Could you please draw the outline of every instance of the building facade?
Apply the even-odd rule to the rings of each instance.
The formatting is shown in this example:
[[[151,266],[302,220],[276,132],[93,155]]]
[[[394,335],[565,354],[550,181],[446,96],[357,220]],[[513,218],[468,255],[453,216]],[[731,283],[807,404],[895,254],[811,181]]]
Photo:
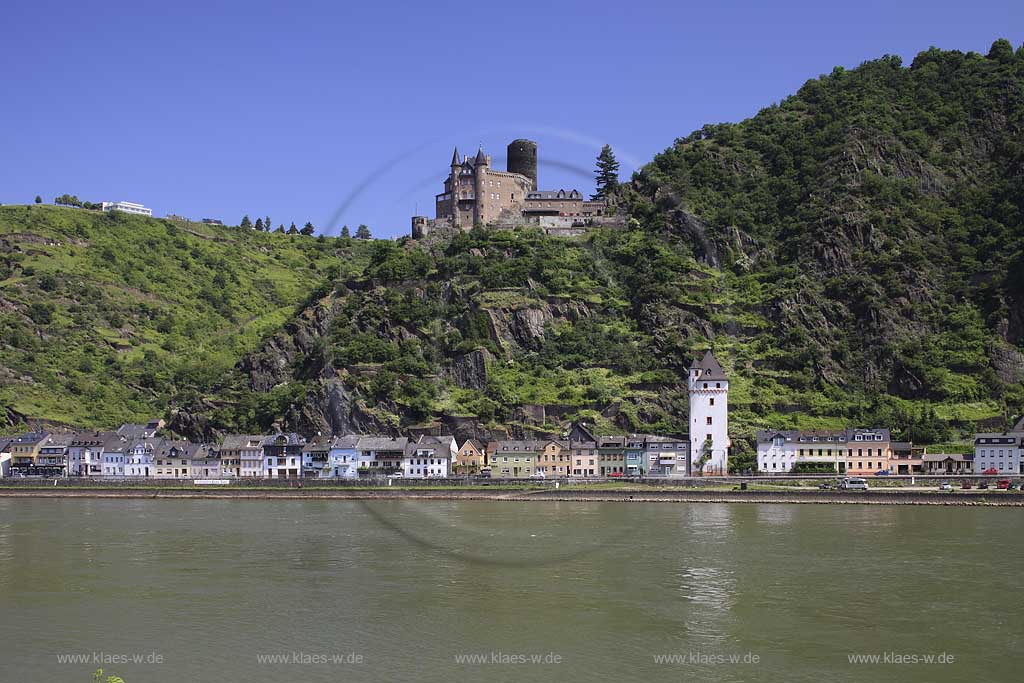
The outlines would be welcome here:
[[[445,225],[460,229],[468,229],[474,226],[501,223],[515,224],[527,219],[552,216],[579,219],[581,225],[589,218],[607,214],[607,204],[603,201],[589,201],[576,189],[543,191],[537,190],[537,145],[533,140],[517,139],[508,144],[506,170],[502,171],[493,167],[490,154],[485,154],[481,146],[475,156],[460,155],[456,146],[451,160],[448,175],[443,182],[442,192],[435,195],[435,218],[431,221],[421,216],[413,217],[413,237],[421,237],[432,229],[432,225]]]
[[[120,211],[133,214],[147,216],[152,216],[152,210],[144,205],[137,203],[122,201],[116,202],[102,202],[102,211]]]
[[[757,468],[760,473],[779,474],[800,471],[831,471],[848,476],[868,476],[880,471],[891,473],[891,463],[890,430],[879,428],[874,429],[820,430],[811,431],[789,430],[761,430],[756,433],[757,449]]]
[[[990,473],[995,474],[1024,474],[1024,431],[1015,431],[1000,433],[982,433],[976,434],[974,442],[974,471],[978,474]]]
[[[729,381],[723,369],[709,349],[700,361],[696,361],[690,366],[688,378],[689,400],[689,431],[691,467],[691,473],[707,476],[728,474],[728,454],[732,444],[728,432],[728,403]]]

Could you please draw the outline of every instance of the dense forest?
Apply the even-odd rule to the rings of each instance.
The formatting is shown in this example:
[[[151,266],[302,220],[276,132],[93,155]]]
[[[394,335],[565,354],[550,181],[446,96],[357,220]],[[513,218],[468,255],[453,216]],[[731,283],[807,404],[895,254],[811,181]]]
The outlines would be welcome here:
[[[473,229],[448,241],[372,240],[267,233],[46,206],[0,207],[0,421],[12,425],[28,419],[97,426],[164,413],[177,432],[200,438],[230,429],[290,428],[307,433],[368,429],[396,432],[442,424],[462,435],[559,433],[569,420],[585,420],[599,430],[686,432],[685,367],[704,348],[713,348],[732,378],[732,436],[742,451],[758,427],[890,426],[918,442],[957,442],[980,426],[1001,428],[1024,407],[1024,54],[1000,39],[986,55],[936,50],[921,52],[908,67],[891,55],[809,81],[796,94],[740,123],[709,125],[682,138],[608,194],[628,219],[625,229],[598,229],[579,239],[554,239],[534,230]]]

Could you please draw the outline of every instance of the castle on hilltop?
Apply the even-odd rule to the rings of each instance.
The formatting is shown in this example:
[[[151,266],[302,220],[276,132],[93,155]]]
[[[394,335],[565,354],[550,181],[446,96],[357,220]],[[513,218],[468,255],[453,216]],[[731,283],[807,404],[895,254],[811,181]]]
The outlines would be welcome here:
[[[435,196],[435,219],[415,215],[412,219],[412,236],[418,238],[441,229],[469,229],[476,225],[492,225],[512,227],[524,225],[537,225],[549,232],[565,234],[578,234],[594,223],[594,219],[608,215],[608,204],[603,200],[589,201],[577,190],[539,191],[537,179],[537,142],[518,138],[507,146],[507,167],[505,172],[491,167],[491,157],[480,147],[475,157],[460,156],[456,146],[450,165],[450,172],[443,182],[443,191]]]

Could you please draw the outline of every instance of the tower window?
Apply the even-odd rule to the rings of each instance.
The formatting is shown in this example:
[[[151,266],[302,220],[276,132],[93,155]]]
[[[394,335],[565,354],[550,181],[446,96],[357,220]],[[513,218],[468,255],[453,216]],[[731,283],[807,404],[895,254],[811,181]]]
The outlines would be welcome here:
[[[715,404],[715,400],[714,398],[710,398],[709,400],[709,404],[710,406],[714,406]]]
[[[717,382],[716,383],[716,388],[721,388],[721,384]]]
[[[706,419],[706,424],[708,425],[712,425],[713,421],[713,418],[710,416],[709,415]]]

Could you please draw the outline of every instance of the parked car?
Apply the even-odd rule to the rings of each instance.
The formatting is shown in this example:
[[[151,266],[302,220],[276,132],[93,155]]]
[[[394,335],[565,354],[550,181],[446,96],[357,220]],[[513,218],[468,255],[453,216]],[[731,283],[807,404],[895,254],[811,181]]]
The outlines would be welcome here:
[[[544,472],[538,470],[533,474],[533,478],[541,479],[545,478],[545,476]]]
[[[890,471],[886,470],[879,470],[874,473],[874,476],[887,476],[891,474]]]
[[[1008,490],[1017,490],[1021,487],[1015,482],[1011,482],[1009,486]]]
[[[961,485],[961,488],[966,490],[968,489],[972,489],[973,487],[972,483],[969,481],[963,481]]]
[[[989,484],[985,481],[982,481],[978,483],[978,489],[987,489],[989,488]]]
[[[839,488],[843,490],[861,490],[866,491],[870,489],[866,480],[862,478],[845,478],[840,484]]]
[[[939,490],[944,491],[951,491],[954,489],[953,488],[949,482],[942,482],[939,487]]]
[[[404,473],[400,471],[399,472],[395,472],[386,476],[394,478],[402,478],[404,477]]]
[[[819,483],[818,488],[822,490],[836,490],[836,485],[832,482],[824,482],[820,484]]]
[[[981,473],[984,475],[994,475],[998,474],[998,469],[996,468],[988,468]]]
[[[1008,490],[1011,483],[1009,479],[1001,479],[997,481],[996,486],[997,489]]]
[[[607,475],[609,477],[616,478],[620,478],[624,476],[623,473],[619,472],[612,472]]]

